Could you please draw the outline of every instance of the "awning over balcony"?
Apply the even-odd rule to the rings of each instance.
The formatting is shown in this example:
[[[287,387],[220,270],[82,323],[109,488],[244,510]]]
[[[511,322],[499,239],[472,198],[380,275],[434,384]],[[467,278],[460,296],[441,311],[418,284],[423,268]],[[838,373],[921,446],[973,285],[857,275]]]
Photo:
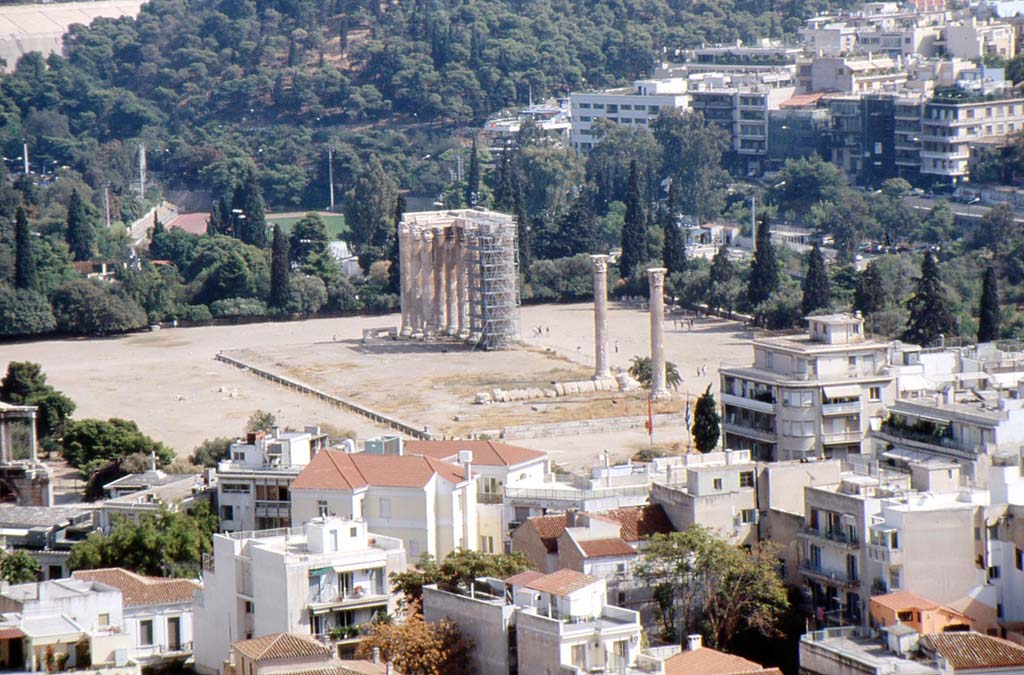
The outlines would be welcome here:
[[[937,387],[926,378],[921,375],[912,374],[899,377],[898,391],[924,391],[933,390]]]
[[[824,394],[829,399],[838,399],[859,397],[862,392],[860,385],[854,385],[841,385],[827,386],[823,387]]]

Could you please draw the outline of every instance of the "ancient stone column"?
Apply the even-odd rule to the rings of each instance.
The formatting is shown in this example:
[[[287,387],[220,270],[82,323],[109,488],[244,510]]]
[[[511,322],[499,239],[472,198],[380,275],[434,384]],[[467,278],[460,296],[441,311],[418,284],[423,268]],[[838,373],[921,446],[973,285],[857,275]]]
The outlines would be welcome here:
[[[608,361],[607,344],[607,255],[592,255],[595,333],[595,372],[593,376],[595,380],[611,377]]]
[[[434,325],[434,318],[433,314],[434,308],[433,297],[434,283],[433,248],[434,233],[429,229],[424,228],[421,234],[420,251],[420,273],[419,277],[420,289],[419,302],[421,322],[420,326],[424,336],[430,335]]]
[[[458,292],[459,280],[457,270],[457,230],[454,223],[445,230],[445,245],[444,252],[447,284],[445,289],[446,307],[446,324],[445,331],[448,336],[455,336],[458,332]]]
[[[30,455],[30,459],[32,463],[37,463],[37,449],[36,422],[37,412],[33,410],[28,416],[29,451]]]
[[[418,336],[422,334],[422,329],[421,294],[422,296],[420,253],[421,243],[421,236],[420,229],[416,226],[410,226],[406,237],[408,270],[407,276],[407,288],[408,294],[410,327],[412,336]]]
[[[0,416],[0,461],[5,462],[10,462],[13,458],[12,435],[9,423],[9,418],[5,415]]]
[[[401,329],[400,334],[405,337],[411,336],[413,332],[413,320],[412,303],[413,293],[410,282],[411,278],[410,233],[410,228],[408,224],[401,222],[398,233],[400,276]]]
[[[434,287],[433,292],[434,306],[432,330],[437,336],[445,333],[447,304],[445,294],[448,283],[446,276],[445,253],[445,234],[443,229],[435,229],[433,243]]]
[[[458,233],[456,247],[458,289],[457,290],[458,337],[462,339],[468,338],[470,334],[469,299],[469,261],[468,240],[465,228],[461,226],[457,228]]]
[[[666,385],[666,368],[663,342],[664,328],[664,284],[666,268],[647,268],[650,293],[649,307],[650,311],[651,367],[651,375],[650,396],[653,400],[667,398],[669,394]]]

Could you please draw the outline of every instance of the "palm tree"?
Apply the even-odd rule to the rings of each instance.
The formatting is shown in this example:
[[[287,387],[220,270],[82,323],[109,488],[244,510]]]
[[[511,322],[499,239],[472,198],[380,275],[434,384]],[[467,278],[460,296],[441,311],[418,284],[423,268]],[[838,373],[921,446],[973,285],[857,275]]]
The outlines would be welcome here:
[[[645,389],[649,389],[651,384],[651,361],[649,357],[643,356],[634,356],[631,361],[631,364],[627,372],[634,379]],[[681,383],[682,380],[674,363],[670,362],[666,362],[666,385],[676,390]]]

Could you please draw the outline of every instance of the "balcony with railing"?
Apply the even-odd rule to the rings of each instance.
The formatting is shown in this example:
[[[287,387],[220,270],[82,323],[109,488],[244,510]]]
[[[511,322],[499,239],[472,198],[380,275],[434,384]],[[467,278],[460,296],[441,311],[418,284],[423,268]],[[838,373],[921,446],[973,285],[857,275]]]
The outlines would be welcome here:
[[[903,564],[901,549],[893,549],[882,545],[874,544],[870,544],[868,548],[869,559],[887,565],[898,566]]]
[[[822,414],[825,416],[857,414],[861,411],[861,401],[858,399],[851,401],[840,401],[827,403],[823,403],[821,407]]]
[[[822,442],[827,445],[843,443],[847,444],[854,443],[860,443],[863,439],[863,433],[858,430],[847,430],[835,432],[822,432]]]
[[[830,569],[809,561],[805,561],[800,564],[800,572],[805,576],[816,580],[835,585],[839,585],[851,588],[859,587],[860,582],[859,577],[856,573],[850,574],[845,570]]]
[[[503,504],[504,495],[500,493],[485,492],[477,491],[477,503],[484,504]]]
[[[824,542],[836,544],[845,549],[858,549],[861,543],[859,537],[841,530],[821,530],[811,527],[807,527],[798,532],[798,537],[805,539],[812,540],[819,544]]]
[[[767,414],[774,414],[776,410],[775,399],[770,393],[763,393],[752,397],[726,393],[721,394],[723,404],[727,405],[731,405],[756,411]]]
[[[383,587],[377,588],[357,586],[352,590],[344,590],[340,591],[328,590],[318,593],[309,593],[307,603],[311,609],[318,610],[334,608],[361,607],[379,605],[386,607],[389,596]]]

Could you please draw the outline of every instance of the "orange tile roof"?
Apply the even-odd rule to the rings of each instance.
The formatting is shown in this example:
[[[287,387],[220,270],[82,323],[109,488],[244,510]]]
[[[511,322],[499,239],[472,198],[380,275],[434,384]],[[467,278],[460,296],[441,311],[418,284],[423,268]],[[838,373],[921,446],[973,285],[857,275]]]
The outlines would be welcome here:
[[[504,583],[508,585],[525,585],[546,575],[544,573],[531,570],[528,570],[512,576],[504,580]]]
[[[589,558],[621,556],[636,555],[636,550],[620,538],[607,538],[603,539],[581,541],[577,542],[585,557]]]
[[[72,576],[77,579],[97,582],[121,590],[123,607],[133,607],[191,602],[196,590],[200,590],[200,585],[193,580],[143,576],[122,568],[106,568],[102,569],[75,571]]]
[[[874,596],[870,598],[871,603],[876,603],[882,606],[895,611],[900,611],[908,609],[913,609],[928,610],[940,607],[939,603],[933,601],[922,597],[909,591],[901,590],[885,594]]]
[[[531,517],[527,522],[531,523],[538,536],[549,553],[556,553],[558,549],[557,540],[566,527],[567,519],[565,514],[559,515]]]
[[[1012,642],[974,632],[948,632],[942,633],[921,636],[921,645],[925,650],[934,652],[945,658],[957,672],[986,669],[1017,667],[1024,666],[1024,649]]]
[[[352,490],[369,486],[394,487],[423,487],[434,475],[453,483],[464,482],[464,468],[421,455],[371,455],[360,453],[352,454],[329,450],[321,450],[299,474],[290,489]]]
[[[231,647],[253,661],[299,658],[315,656],[323,656],[329,659],[333,654],[333,650],[310,637],[286,633],[277,633],[252,639],[233,642]]]
[[[621,538],[628,542],[636,542],[656,534],[668,534],[676,531],[660,503],[641,507],[634,507],[620,508],[605,512],[601,515],[619,523],[621,528]]]
[[[559,596],[565,596],[599,581],[598,578],[569,569],[562,569],[553,573],[548,574],[523,584],[527,588]]]
[[[671,657],[664,662],[664,675],[737,675],[741,673],[762,672],[760,664],[737,656],[706,647],[701,647],[695,650],[682,652]]]
[[[470,450],[473,454],[472,463],[483,466],[510,466],[546,457],[547,453],[526,448],[485,440],[411,440],[405,442],[405,451],[410,454],[420,454],[444,460],[455,460],[460,450]]]

